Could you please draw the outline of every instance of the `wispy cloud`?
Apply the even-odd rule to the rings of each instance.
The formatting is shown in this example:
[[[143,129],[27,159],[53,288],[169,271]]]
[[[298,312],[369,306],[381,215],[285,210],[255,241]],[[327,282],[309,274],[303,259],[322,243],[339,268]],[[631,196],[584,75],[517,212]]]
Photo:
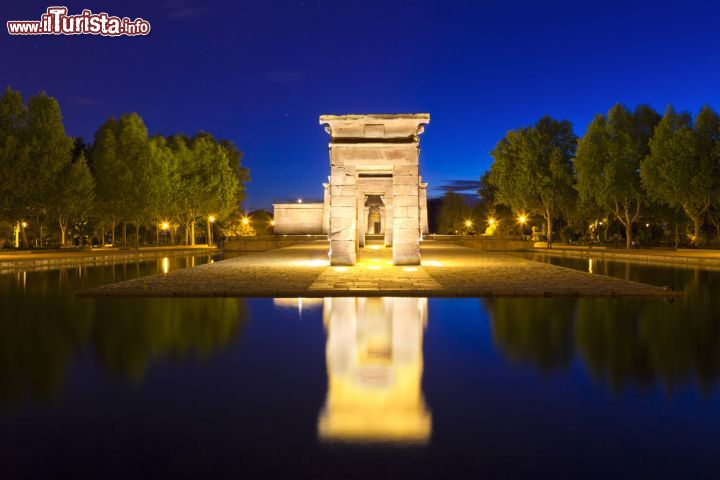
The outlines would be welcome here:
[[[438,191],[447,192],[469,192],[476,193],[480,185],[479,180],[449,180],[442,182],[444,183],[440,185],[433,188]]]
[[[209,14],[210,10],[206,7],[202,5],[196,5],[184,0],[172,0],[164,3],[163,5],[166,11],[166,17],[173,20],[192,19],[200,17]]]

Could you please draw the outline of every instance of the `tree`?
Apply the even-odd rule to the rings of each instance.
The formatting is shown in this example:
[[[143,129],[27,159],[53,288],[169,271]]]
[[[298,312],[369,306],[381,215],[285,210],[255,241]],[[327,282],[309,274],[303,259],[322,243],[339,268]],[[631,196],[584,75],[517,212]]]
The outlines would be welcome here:
[[[65,167],[58,176],[51,209],[51,216],[57,220],[60,230],[60,246],[64,245],[69,221],[78,220],[88,214],[94,201],[94,187],[95,183],[82,153],[79,158]]]
[[[134,222],[136,229],[136,245],[138,241],[138,233],[139,225],[148,213],[147,195],[152,189],[155,181],[147,130],[139,115],[134,113],[122,116],[118,121],[111,117],[96,133],[90,156],[92,171],[97,183],[98,208],[109,218],[113,226],[113,244],[115,225],[122,222],[123,234],[123,246],[127,246],[127,222]]]
[[[240,195],[238,191],[240,183],[229,162],[227,150],[209,135],[201,133],[192,138],[181,136],[170,137],[168,143],[178,162],[178,181],[174,203],[177,209],[177,218],[184,227],[186,236],[186,244],[195,245],[195,226],[198,219],[202,216],[212,215],[217,216],[227,214],[236,206]]]
[[[454,192],[448,191],[445,195],[441,204],[438,219],[438,229],[440,234],[456,234],[465,229],[465,223],[470,217],[470,207],[466,204],[462,195]]]
[[[491,167],[489,182],[497,188],[496,196],[498,202],[510,205],[515,211],[541,214],[547,222],[547,247],[552,248],[552,223],[566,205],[575,201],[575,194],[573,188],[573,173],[571,160],[575,154],[576,137],[572,130],[572,125],[567,120],[559,121],[546,116],[539,120],[534,126],[508,132],[491,153],[494,161]]]
[[[647,106],[640,106],[632,113],[619,103],[610,109],[607,116],[597,115],[590,124],[585,134],[579,141],[574,165],[577,178],[576,188],[583,203],[597,205],[603,210],[611,212],[625,228],[627,249],[632,246],[632,226],[638,220],[646,196],[640,180],[640,166],[649,152],[648,142],[652,134],[653,129],[660,119],[659,115]]]
[[[21,138],[26,119],[27,111],[20,93],[7,87],[0,99],[0,218],[10,219],[19,228],[21,224],[21,215],[18,208],[20,204],[19,191],[21,187],[20,174],[22,165],[21,158],[22,151]],[[28,244],[23,234],[23,245]]]
[[[720,132],[720,120],[715,112],[707,106],[702,108],[693,123],[689,114],[677,114],[670,105],[655,130],[655,134],[650,141],[650,153],[641,166],[641,182],[651,197],[672,207],[681,208],[694,223],[693,244],[701,244],[701,229],[703,216],[711,206],[711,201],[718,188],[718,148]]]

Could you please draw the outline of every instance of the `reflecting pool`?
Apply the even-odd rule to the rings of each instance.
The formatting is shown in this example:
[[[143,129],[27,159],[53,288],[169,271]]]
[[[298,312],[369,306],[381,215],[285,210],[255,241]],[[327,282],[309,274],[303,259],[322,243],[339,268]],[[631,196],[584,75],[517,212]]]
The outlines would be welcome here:
[[[230,298],[165,299],[75,298],[73,292],[96,285],[220,260],[206,255],[103,266],[0,274],[0,458],[3,478],[81,477],[122,478],[152,477],[341,478],[486,478],[530,477],[717,478],[720,456],[720,271],[536,256],[534,260],[673,287],[686,295],[672,302],[661,300],[552,298],[440,299],[430,298],[238,299]]]

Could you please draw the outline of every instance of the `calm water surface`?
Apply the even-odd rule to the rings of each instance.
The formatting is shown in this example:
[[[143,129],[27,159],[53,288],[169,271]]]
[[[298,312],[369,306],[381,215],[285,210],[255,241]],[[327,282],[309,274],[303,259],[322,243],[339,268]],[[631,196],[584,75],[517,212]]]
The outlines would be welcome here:
[[[74,297],[73,292],[87,287],[217,260],[206,256],[41,272],[0,274],[0,478],[139,478],[143,477],[322,478],[719,478],[720,454],[720,272],[535,256],[536,260],[673,287],[687,293],[679,300],[561,299],[196,299],[95,299]]]

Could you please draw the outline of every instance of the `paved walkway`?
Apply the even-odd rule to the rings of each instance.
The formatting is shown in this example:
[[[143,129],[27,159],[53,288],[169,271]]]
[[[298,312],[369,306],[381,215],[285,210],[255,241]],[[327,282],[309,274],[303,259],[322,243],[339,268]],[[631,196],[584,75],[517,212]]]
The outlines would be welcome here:
[[[390,264],[390,250],[378,245],[370,245],[362,250],[358,264],[352,267],[329,267],[326,241],[320,241],[231,259],[191,268],[99,287],[80,293],[91,296],[242,296],[293,297],[360,296],[458,296],[467,297],[490,296],[610,296],[665,297],[678,295],[658,287],[574,270],[496,253],[484,252],[464,247],[428,241],[422,245],[423,266],[411,267],[394,266]]]

